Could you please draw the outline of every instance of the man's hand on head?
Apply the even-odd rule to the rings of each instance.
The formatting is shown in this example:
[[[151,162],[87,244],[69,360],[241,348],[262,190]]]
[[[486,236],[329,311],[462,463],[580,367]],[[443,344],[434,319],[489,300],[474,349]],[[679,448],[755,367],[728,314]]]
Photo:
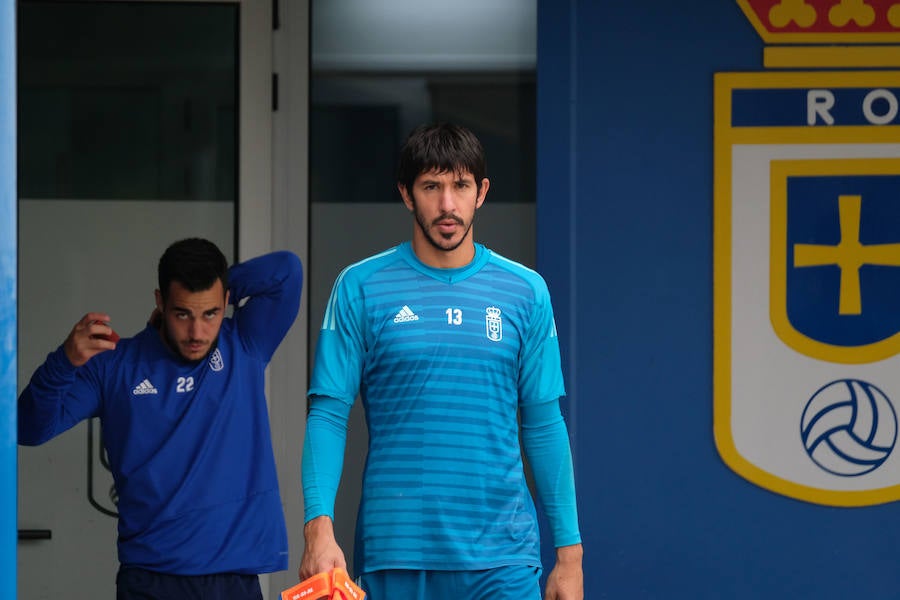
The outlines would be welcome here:
[[[115,349],[119,337],[109,325],[110,318],[106,313],[91,312],[83,316],[74,326],[64,343],[64,351],[70,363],[74,366],[79,367],[83,365],[94,356],[102,352]]]

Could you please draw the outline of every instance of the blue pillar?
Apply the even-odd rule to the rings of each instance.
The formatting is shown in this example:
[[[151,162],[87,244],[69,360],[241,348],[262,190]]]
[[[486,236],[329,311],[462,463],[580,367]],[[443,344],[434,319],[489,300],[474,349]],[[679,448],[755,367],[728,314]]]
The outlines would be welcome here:
[[[576,358],[579,328],[576,320],[577,280],[575,213],[576,203],[576,172],[577,114],[576,110],[577,74],[574,68],[577,57],[575,30],[577,19],[576,0],[538,0],[537,85],[537,161],[539,166],[536,179],[537,193],[537,269],[546,279],[551,292],[568,397],[561,400],[561,409],[567,422],[573,456],[577,496],[584,485],[578,451],[578,432]],[[539,515],[541,528],[542,560],[545,569],[541,585],[543,590],[546,576],[555,563],[556,557],[549,526],[542,511]],[[585,521],[579,501],[580,523]]]
[[[16,284],[17,249],[16,136],[15,0],[0,0],[0,574],[0,598],[16,598],[17,490],[17,435],[16,431],[17,319]]]

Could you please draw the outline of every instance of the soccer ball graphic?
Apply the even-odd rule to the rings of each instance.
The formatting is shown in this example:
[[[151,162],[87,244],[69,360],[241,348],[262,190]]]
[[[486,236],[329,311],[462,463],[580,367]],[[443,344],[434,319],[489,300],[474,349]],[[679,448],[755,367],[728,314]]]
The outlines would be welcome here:
[[[870,383],[854,379],[844,379],[831,382],[818,390],[809,400],[803,412],[801,423],[801,438],[808,455],[818,466],[835,475],[850,477],[862,475],[875,469],[885,462],[895,445],[897,434],[897,418],[890,401],[882,391]]]

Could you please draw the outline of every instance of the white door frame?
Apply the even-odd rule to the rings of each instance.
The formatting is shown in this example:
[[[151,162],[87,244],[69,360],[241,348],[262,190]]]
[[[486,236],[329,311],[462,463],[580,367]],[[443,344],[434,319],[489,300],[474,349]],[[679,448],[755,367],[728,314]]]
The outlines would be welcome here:
[[[308,139],[310,0],[279,0],[279,26],[272,36],[272,63],[264,73],[268,79],[273,71],[278,77],[278,108],[272,115],[270,174],[272,184],[270,209],[267,214],[271,248],[291,250],[299,256],[306,270],[299,316],[270,364],[268,393],[273,443],[287,527],[290,553],[288,570],[269,575],[270,592],[265,598],[275,598],[277,593],[298,583],[298,570],[304,546],[302,531],[304,522],[301,477],[301,459],[306,423],[306,392],[308,385],[308,308],[309,220],[308,181]],[[241,237],[246,226],[248,238],[240,247],[252,247],[250,220],[241,215]],[[242,207],[252,211],[251,205],[242,190]]]

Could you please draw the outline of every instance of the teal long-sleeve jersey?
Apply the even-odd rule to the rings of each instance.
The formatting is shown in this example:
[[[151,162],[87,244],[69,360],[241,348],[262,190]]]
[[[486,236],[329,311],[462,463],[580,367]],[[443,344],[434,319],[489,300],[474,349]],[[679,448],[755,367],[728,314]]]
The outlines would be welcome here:
[[[303,479],[306,520],[325,514],[333,517],[334,501],[340,479],[348,415],[357,395],[361,396],[368,426],[369,445],[357,525],[355,567],[358,573],[384,569],[481,569],[514,564],[540,565],[538,524],[521,457],[518,414],[521,410],[522,440],[558,546],[580,543],[568,433],[559,409],[559,398],[565,394],[557,336],[549,293],[541,275],[476,243],[474,261],[458,269],[433,269],[417,259],[408,242],[346,268],[335,282],[320,332],[309,394],[311,402],[303,460]]]

